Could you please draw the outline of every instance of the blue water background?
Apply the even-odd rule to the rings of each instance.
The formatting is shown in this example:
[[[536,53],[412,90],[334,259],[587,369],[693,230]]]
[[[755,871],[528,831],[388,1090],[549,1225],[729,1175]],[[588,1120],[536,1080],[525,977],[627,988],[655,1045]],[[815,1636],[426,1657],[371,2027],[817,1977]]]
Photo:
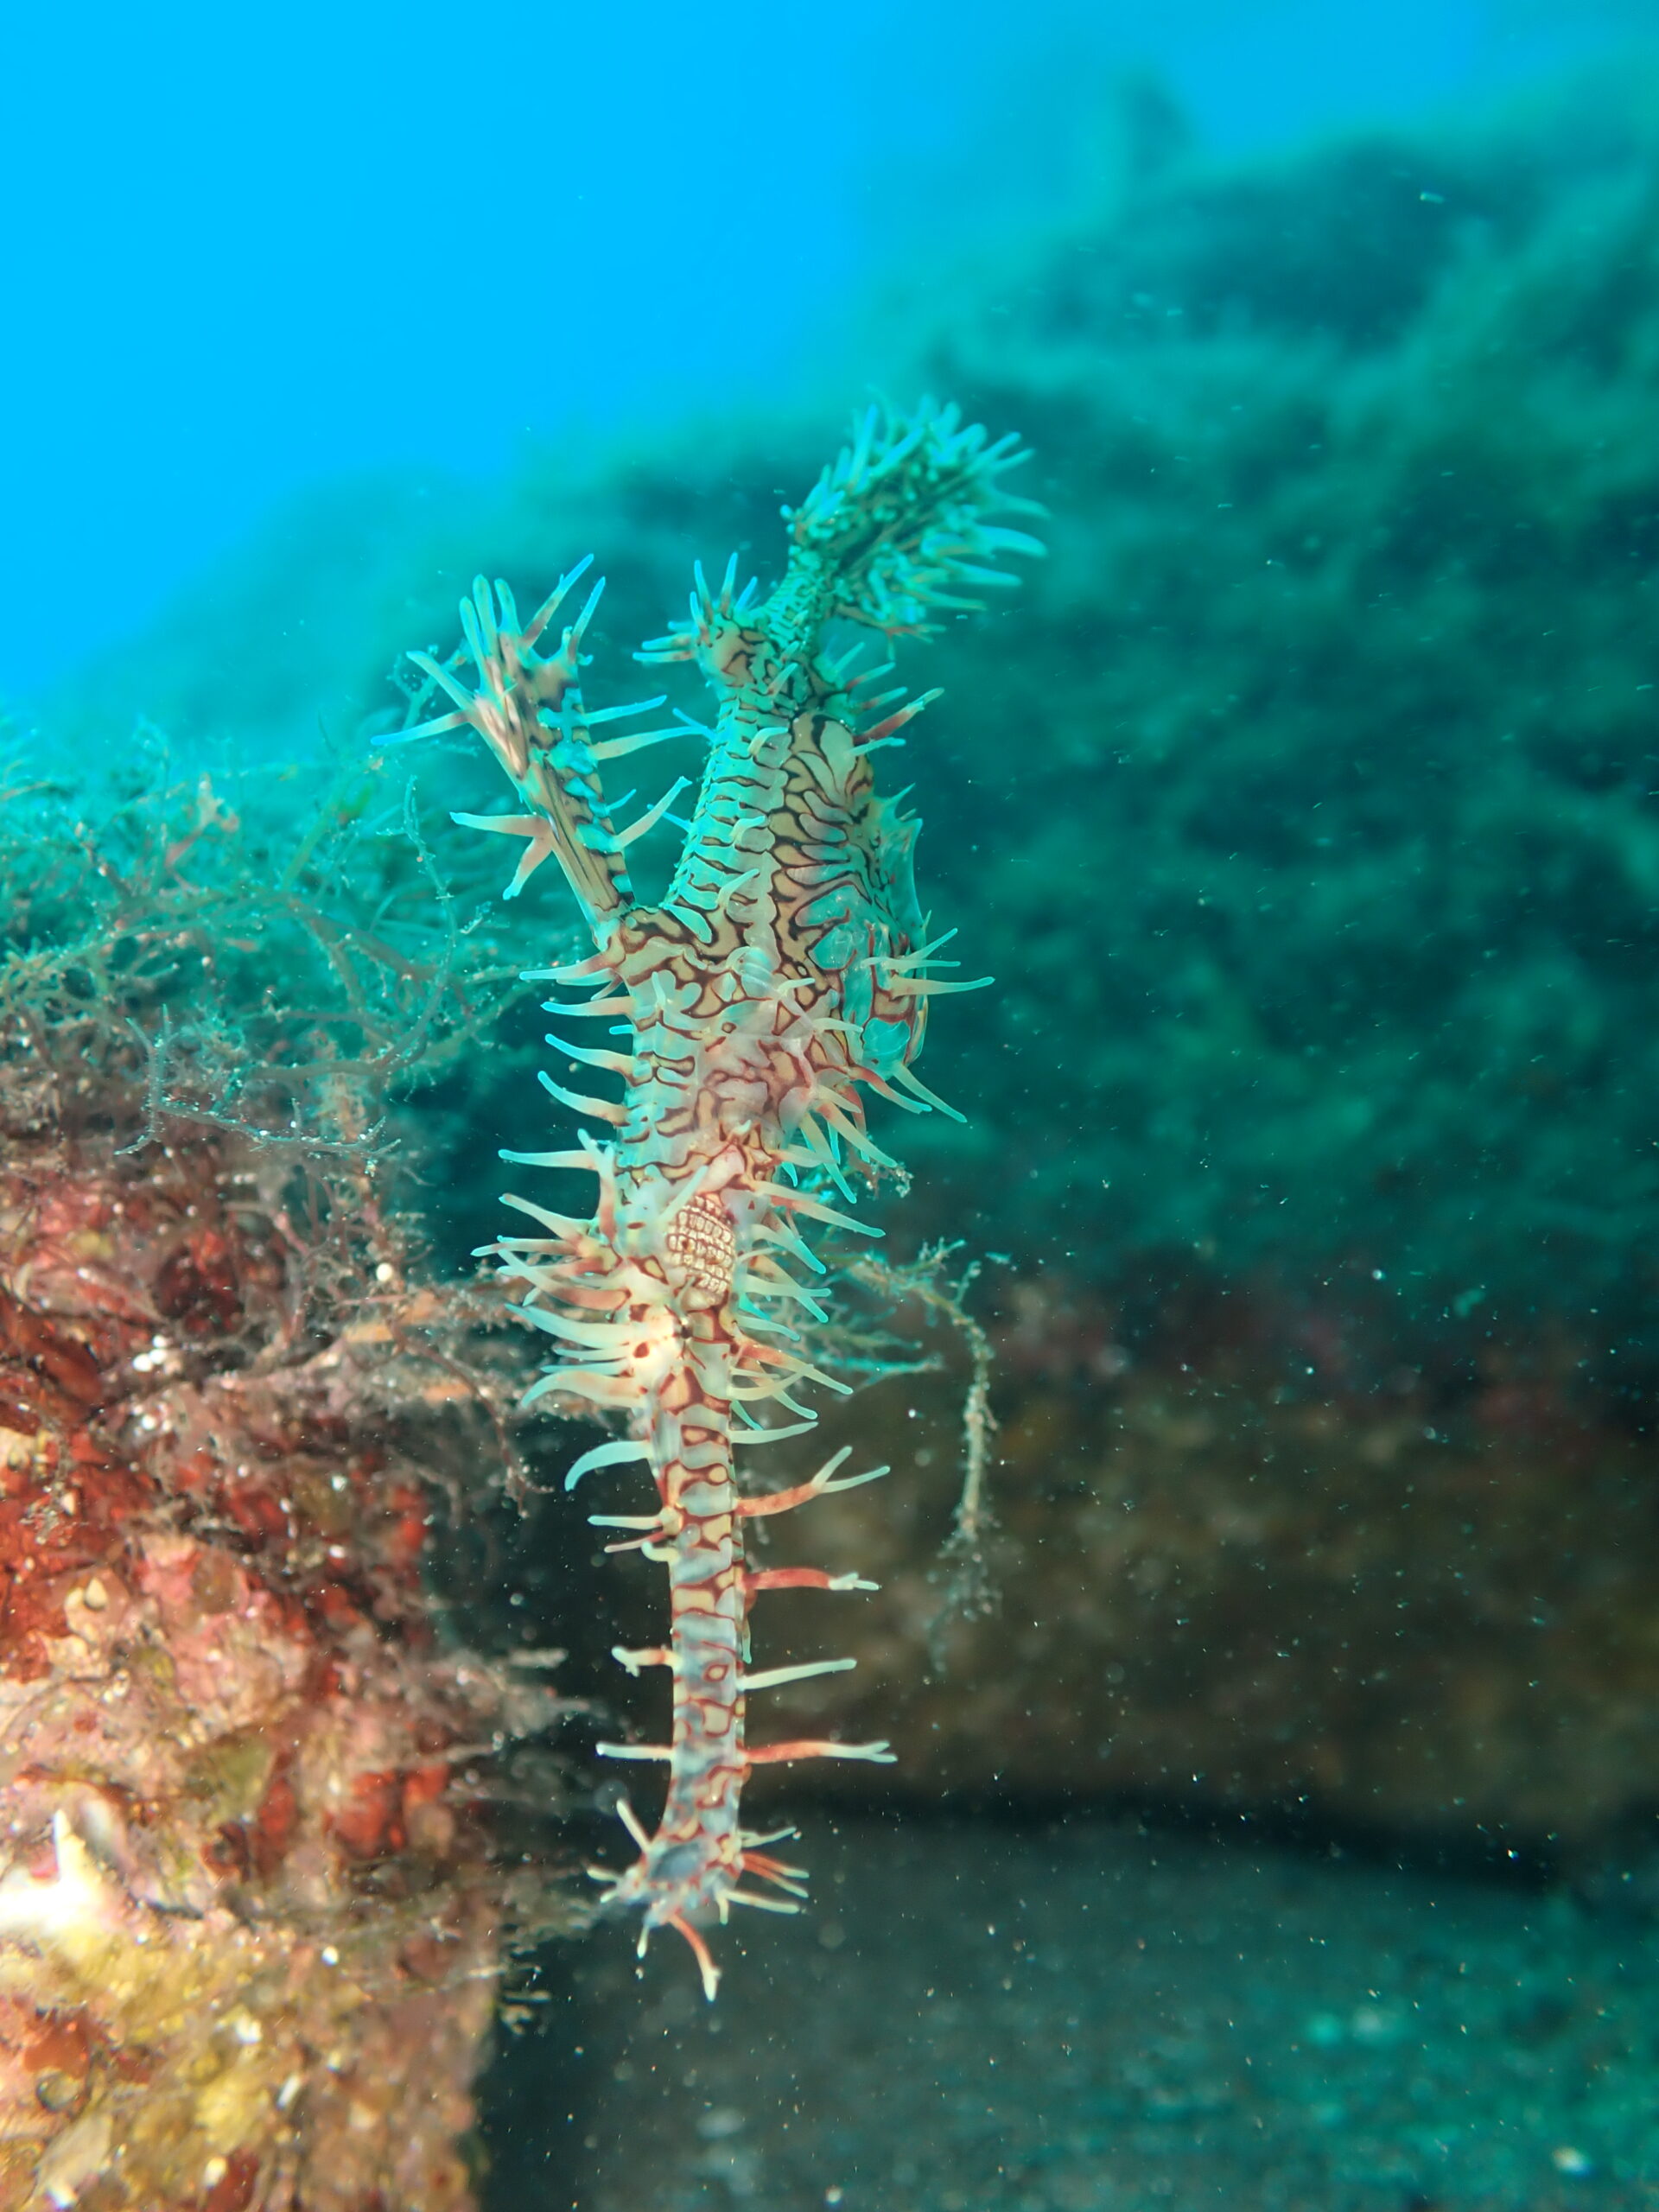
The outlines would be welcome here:
[[[299,0],[278,11],[172,5],[19,11],[6,29],[0,105],[0,189],[8,212],[0,480],[0,701],[25,702],[148,620],[281,504],[316,484],[388,467],[477,479],[500,474],[540,437],[774,397],[811,372],[868,282],[899,270],[923,289],[943,260],[1046,216],[1091,187],[1105,99],[1126,71],[1156,78],[1217,154],[1307,137],[1360,119],[1465,108],[1644,34],[1648,11],[1611,0],[1399,0],[1334,9],[1319,0],[1171,0],[1160,9],[1050,0],[1027,6],[850,0],[830,14],[791,0],[734,0],[716,11],[663,6],[327,6]]]

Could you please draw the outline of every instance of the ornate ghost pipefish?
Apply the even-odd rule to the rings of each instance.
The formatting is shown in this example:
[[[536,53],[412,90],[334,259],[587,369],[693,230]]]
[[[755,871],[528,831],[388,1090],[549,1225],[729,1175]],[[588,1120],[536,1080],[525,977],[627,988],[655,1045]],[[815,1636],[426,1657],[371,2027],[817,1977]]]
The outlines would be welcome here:
[[[828,658],[823,633],[837,620],[898,637],[927,634],[938,611],[980,607],[961,588],[1014,583],[991,560],[1042,547],[995,516],[1042,512],[1001,486],[1025,453],[926,402],[907,421],[872,408],[789,522],[789,563],[770,597],[734,592],[736,556],[713,592],[698,568],[687,622],[639,654],[646,663],[695,662],[717,701],[708,762],[668,894],[655,906],[635,899],[626,849],[664,817],[684,782],[620,830],[601,791],[601,764],[700,727],[693,722],[596,739],[596,729],[663,704],[586,709],[581,648],[603,584],[596,585],[550,657],[536,649],[588,562],[570,572],[524,626],[505,584],[479,582],[460,611],[465,642],[448,663],[410,656],[454,704],[404,738],[470,725],[513,780],[524,812],[456,820],[525,841],[508,897],[552,854],[584,910],[595,952],[537,977],[596,995],[547,1009],[560,1018],[609,1020],[621,1050],[547,1041],[621,1084],[614,1102],[543,1083],[562,1106],[614,1132],[603,1142],[582,1128],[577,1150],[503,1154],[524,1165],[590,1173],[598,1195],[587,1219],[506,1197],[537,1229],[485,1247],[524,1292],[514,1311],[554,1341],[555,1357],[525,1401],[555,1391],[624,1419],[626,1433],[584,1453],[565,1478],[637,1459],[651,1468],[659,1509],[648,1517],[592,1516],[669,1569],[671,1627],[665,1646],[615,1655],[630,1671],[660,1664],[673,1675],[672,1738],[666,1746],[601,1745],[607,1756],[667,1763],[667,1799],[654,1834],[620,1807],[639,1858],[608,1884],[607,1906],[644,1908],[639,1950],[659,1925],[686,1938],[712,1999],[719,1976],[701,1929],[738,1903],[792,1912],[803,1878],[740,1825],[740,1792],[752,1767],[818,1757],[888,1761],[887,1745],[810,1739],[751,1747],[744,1736],[747,1693],[852,1665],[850,1659],[748,1672],[748,1607],[766,1589],[871,1590],[857,1575],[746,1566],[742,1525],[887,1473],[842,1474],[843,1452],[795,1489],[746,1496],[734,1480],[734,1446],[803,1433],[817,1417],[793,1393],[806,1383],[847,1387],[809,1363],[788,1311],[825,1321],[825,1307],[790,1266],[822,1274],[808,1226],[880,1234],[825,1201],[832,1189],[851,1204],[847,1156],[893,1166],[867,1132],[861,1085],[909,1112],[951,1112],[913,1074],[931,996],[980,987],[935,975],[944,937],[926,944],[912,873],[917,822],[875,795],[869,760],[936,695],[867,694],[893,664],[851,673],[859,649]],[[760,1422],[759,1403],[773,1401],[798,1418],[783,1427]],[[785,1894],[762,1897],[741,1886],[746,1874]]]

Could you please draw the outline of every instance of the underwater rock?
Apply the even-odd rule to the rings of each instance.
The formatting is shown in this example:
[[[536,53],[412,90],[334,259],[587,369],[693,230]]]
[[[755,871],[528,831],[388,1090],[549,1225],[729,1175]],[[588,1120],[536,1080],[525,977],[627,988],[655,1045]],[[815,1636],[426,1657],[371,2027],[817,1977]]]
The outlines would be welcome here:
[[[1313,1373],[1307,1345],[1211,1336],[1190,1312],[1161,1343],[1137,1349],[1103,1311],[1073,1330],[1084,1294],[1016,1283],[1000,1327],[989,1569],[1000,1602],[977,1618],[940,1619],[950,1575],[938,1557],[958,1482],[956,1389],[937,1376],[880,1386],[832,1433],[896,1466],[878,1506],[854,1493],[819,1508],[821,1551],[833,1569],[855,1560],[883,1586],[849,1626],[861,1669],[836,1688],[837,1721],[889,1737],[899,1756],[880,1793],[923,1802],[945,1796],[1032,1812],[1058,1802],[1131,1802],[1211,1818],[1261,1817],[1302,1833],[1594,1866],[1651,1806],[1659,1728],[1659,1521],[1647,1441],[1576,1387],[1576,1345],[1527,1371],[1429,1376],[1391,1366]],[[796,1726],[813,1723],[810,1687],[779,1693]],[[855,1796],[864,1778],[836,1774],[824,1786]]]
[[[950,639],[954,815],[931,809],[926,872],[953,909],[975,902],[971,957],[998,976],[979,1033],[942,1039],[931,1080],[970,1115],[963,1131],[924,1130],[912,1158],[931,1234],[963,1236],[1126,1293],[1171,1254],[1240,1283],[1266,1274],[1308,1297],[1340,1270],[1385,1274],[1403,1357],[1447,1338],[1522,1344],[1595,1312],[1586,1354],[1614,1383],[1656,1370],[1652,984],[1659,938],[1652,774],[1658,443],[1646,367],[1659,340],[1659,126],[1642,92],[1576,106],[1570,97],[1449,132],[1363,132],[1280,160],[1173,174],[1128,207],[1071,228],[936,311],[927,373],[1022,423],[1054,514],[1050,561],[1020,612]]]
[[[444,1471],[412,1447],[414,1428],[495,1395],[466,1351],[476,1310],[410,1280],[409,1235],[385,1208],[363,1158],[276,1153],[224,1116],[157,1116],[137,1000],[95,1002],[82,969],[81,1018],[39,1019],[49,958],[16,954],[0,1074],[0,2208],[124,2212],[463,2212],[474,2202],[467,2144],[476,2071],[510,1936],[550,1912],[499,1864],[486,1814],[488,1762],[554,1717],[554,1700],[512,1670],[439,1645],[422,1578]]]

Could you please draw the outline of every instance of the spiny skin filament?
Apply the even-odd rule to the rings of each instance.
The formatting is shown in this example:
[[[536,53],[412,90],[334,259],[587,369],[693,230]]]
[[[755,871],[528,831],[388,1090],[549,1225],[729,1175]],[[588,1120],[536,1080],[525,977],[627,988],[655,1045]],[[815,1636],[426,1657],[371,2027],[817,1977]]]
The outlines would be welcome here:
[[[717,590],[697,571],[687,621],[638,657],[697,665],[717,702],[698,798],[666,896],[654,906],[635,898],[626,850],[666,812],[683,785],[620,830],[602,793],[602,761],[699,728],[695,722],[595,741],[595,727],[662,703],[589,712],[582,702],[581,645],[599,586],[549,656],[537,650],[585,561],[522,626],[508,588],[480,581],[461,612],[465,645],[447,662],[410,656],[452,707],[402,734],[404,741],[465,725],[478,730],[511,779],[523,811],[457,820],[524,841],[510,897],[550,854],[582,905],[595,949],[590,958],[539,973],[561,989],[555,1018],[607,1017],[606,1046],[548,1041],[620,1086],[615,1098],[543,1083],[585,1126],[575,1147],[504,1158],[595,1179],[591,1211],[568,1214],[512,1195],[505,1201],[535,1226],[484,1248],[519,1294],[513,1311],[551,1340],[552,1361],[526,1396],[580,1400],[626,1430],[582,1456],[566,1479],[643,1459],[657,1488],[656,1514],[592,1517],[669,1570],[670,1643],[616,1656],[630,1671],[661,1665],[672,1678],[672,1728],[667,1745],[601,1745],[607,1756],[667,1764],[667,1799],[653,1832],[620,1808],[639,1856],[622,1874],[600,1871],[610,1907],[642,1910],[641,1951],[658,1926],[685,1937],[712,1999],[719,1975],[702,1931],[736,1904],[796,1911],[803,1878],[740,1824],[741,1790],[753,1767],[822,1756],[887,1762],[887,1745],[805,1739],[755,1747],[746,1743],[747,1693],[851,1665],[849,1661],[749,1671],[748,1607],[762,1591],[873,1589],[857,1575],[746,1566],[742,1526],[886,1473],[841,1474],[841,1452],[810,1481],[773,1494],[743,1495],[734,1480],[734,1446],[800,1433],[817,1419],[798,1390],[847,1386],[810,1363],[796,1323],[826,1319],[809,1232],[815,1224],[879,1236],[851,1214],[850,1165],[893,1166],[865,1127],[865,1089],[911,1112],[950,1111],[912,1073],[931,997],[980,985],[941,978],[913,889],[915,821],[875,795],[870,760],[934,695],[861,696],[887,668],[851,676],[852,655],[824,655],[825,625],[845,620],[895,637],[925,633],[937,610],[978,607],[960,588],[1013,582],[991,560],[1041,547],[993,516],[1039,511],[1001,482],[1025,454],[926,402],[909,420],[871,411],[789,522],[791,547],[784,578],[767,599],[736,588],[735,556]]]

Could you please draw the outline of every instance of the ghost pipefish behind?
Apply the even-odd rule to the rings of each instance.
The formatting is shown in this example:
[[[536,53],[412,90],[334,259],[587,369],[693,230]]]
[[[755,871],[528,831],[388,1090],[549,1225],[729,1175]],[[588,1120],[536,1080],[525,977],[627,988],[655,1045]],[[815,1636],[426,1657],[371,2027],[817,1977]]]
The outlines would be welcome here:
[[[698,569],[687,621],[638,658],[697,664],[718,704],[701,786],[666,897],[641,904],[628,879],[627,848],[665,816],[684,783],[620,829],[601,791],[601,764],[698,726],[596,734],[663,702],[591,709],[583,703],[582,644],[602,587],[596,584],[550,655],[537,651],[586,562],[522,626],[508,588],[480,580],[460,610],[465,643],[447,663],[410,656],[454,707],[403,733],[408,740],[467,724],[483,737],[514,784],[523,812],[456,820],[524,841],[508,897],[552,854],[582,906],[596,950],[541,978],[595,994],[549,1012],[605,1022],[623,1049],[548,1041],[621,1084],[616,1102],[543,1084],[563,1106],[613,1133],[566,1151],[503,1156],[534,1166],[587,1171],[598,1185],[593,1213],[582,1219],[509,1196],[537,1230],[486,1247],[523,1294],[514,1310],[553,1341],[554,1359],[528,1396],[556,1392],[622,1418],[626,1433],[586,1452],[566,1478],[638,1459],[654,1478],[659,1509],[648,1517],[594,1516],[669,1569],[671,1628],[666,1645],[616,1654],[629,1670],[660,1664],[674,1679],[670,1745],[601,1746],[609,1756],[666,1762],[668,1796],[654,1834],[621,1807],[639,1858],[609,1884],[607,1904],[643,1908],[642,1953],[653,1927],[673,1927],[690,1944],[711,1999],[719,1977],[701,1930],[735,1903],[793,1911],[801,1878],[740,1825],[740,1792],[753,1766],[817,1757],[887,1761],[887,1745],[804,1740],[750,1747],[744,1738],[747,1693],[853,1664],[846,1660],[747,1673],[747,1608],[765,1589],[871,1589],[855,1575],[745,1566],[742,1524],[886,1473],[842,1474],[842,1452],[796,1489],[746,1496],[734,1482],[733,1447],[809,1428],[817,1416],[794,1395],[805,1384],[845,1387],[809,1363],[788,1313],[828,1319],[806,1281],[823,1271],[807,1239],[814,1224],[879,1235],[825,1200],[851,1198],[847,1156],[892,1166],[867,1133],[861,1086],[911,1111],[950,1111],[913,1074],[931,996],[979,986],[938,977],[912,886],[915,821],[875,795],[869,759],[935,696],[866,695],[892,664],[852,674],[856,652],[825,658],[825,626],[840,620],[897,638],[927,634],[940,610],[978,608],[963,588],[1012,585],[997,556],[1042,548],[999,516],[1041,512],[1002,487],[1023,452],[926,402],[908,419],[872,410],[788,522],[789,562],[770,597],[734,591],[735,556],[714,592]],[[798,1417],[784,1428],[761,1422],[762,1401]],[[761,1897],[740,1886],[747,1874],[785,1894]]]

